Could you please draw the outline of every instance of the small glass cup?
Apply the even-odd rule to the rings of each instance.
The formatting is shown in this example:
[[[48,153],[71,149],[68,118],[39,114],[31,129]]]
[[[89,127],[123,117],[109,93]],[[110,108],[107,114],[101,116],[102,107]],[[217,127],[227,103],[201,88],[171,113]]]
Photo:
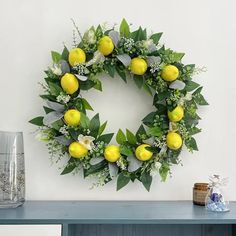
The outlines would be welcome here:
[[[0,131],[0,208],[14,208],[19,206],[23,204],[25,200],[25,168],[24,157],[23,132],[8,132]]]

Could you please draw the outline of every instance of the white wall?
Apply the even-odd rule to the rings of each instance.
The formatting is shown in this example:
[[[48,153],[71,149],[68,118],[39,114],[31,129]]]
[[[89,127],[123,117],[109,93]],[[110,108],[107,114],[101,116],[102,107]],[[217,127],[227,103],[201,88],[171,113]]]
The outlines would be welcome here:
[[[235,146],[236,130],[235,126],[236,74],[235,64],[236,54],[236,42],[235,9],[236,5],[234,0],[181,0],[177,1],[173,0],[162,1],[158,0],[133,1],[121,0],[117,1],[107,0],[94,1],[64,0],[11,0],[5,1],[1,0],[0,15],[0,91],[0,130],[23,130],[25,139],[27,199],[61,199],[65,200],[74,199],[111,199],[151,200],[164,199],[191,199],[191,189],[194,182],[206,181],[210,174],[219,173],[230,178],[228,192],[231,200],[236,200],[236,191],[235,187],[236,180],[235,167],[236,163]],[[162,42],[173,49],[186,52],[185,62],[207,67],[209,71],[199,76],[198,81],[204,85],[204,94],[211,105],[200,110],[202,118],[200,125],[203,129],[202,133],[197,136],[200,151],[192,155],[186,152],[182,154],[184,167],[179,166],[173,167],[173,177],[165,183],[160,183],[158,177],[154,182],[150,193],[146,192],[140,183],[131,184],[123,190],[116,192],[114,181],[103,188],[88,190],[91,184],[90,180],[83,180],[78,176],[60,176],[59,171],[55,166],[51,166],[45,145],[35,140],[33,135],[34,127],[27,123],[29,119],[42,113],[42,101],[38,96],[40,89],[37,83],[43,80],[43,71],[50,63],[50,50],[62,50],[62,41],[71,46],[72,26],[70,19],[74,17],[82,31],[92,25],[107,21],[111,23],[119,22],[124,17],[136,26],[143,25],[154,31],[161,31],[165,33]],[[138,126],[141,119],[149,110],[150,104],[150,98],[134,86],[125,87],[119,80],[105,78],[103,95],[97,92],[89,93],[88,97],[91,103],[100,114],[103,120],[108,119],[110,124],[109,131],[115,131],[119,128],[129,127],[134,129]],[[129,104],[135,104],[131,110]]]

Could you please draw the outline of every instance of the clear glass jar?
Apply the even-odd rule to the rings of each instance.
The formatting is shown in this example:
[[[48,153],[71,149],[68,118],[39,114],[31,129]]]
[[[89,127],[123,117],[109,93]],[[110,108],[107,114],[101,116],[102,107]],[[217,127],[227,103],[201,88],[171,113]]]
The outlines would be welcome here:
[[[218,212],[225,212],[229,211],[229,202],[226,197],[224,191],[223,187],[227,184],[228,179],[224,178],[223,179],[218,175],[214,175],[209,178],[210,182],[209,184],[210,188],[206,197],[205,205],[206,209],[211,211]]]
[[[0,131],[0,208],[14,208],[19,206],[23,204],[25,200],[25,170],[24,157],[23,132],[8,132]]]

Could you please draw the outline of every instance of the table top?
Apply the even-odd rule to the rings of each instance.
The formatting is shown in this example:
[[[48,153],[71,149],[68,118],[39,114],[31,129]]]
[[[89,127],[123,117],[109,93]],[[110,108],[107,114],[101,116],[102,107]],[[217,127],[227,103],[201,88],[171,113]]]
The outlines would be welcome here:
[[[0,224],[72,224],[236,224],[236,202],[230,202],[230,211],[226,213],[217,213],[206,211],[204,207],[193,205],[191,201],[27,201],[24,205],[15,209],[0,209]]]

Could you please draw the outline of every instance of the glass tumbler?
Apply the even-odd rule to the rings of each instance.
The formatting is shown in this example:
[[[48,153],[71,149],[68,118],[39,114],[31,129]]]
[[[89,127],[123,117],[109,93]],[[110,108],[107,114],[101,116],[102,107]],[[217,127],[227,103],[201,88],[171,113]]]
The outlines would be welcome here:
[[[14,208],[19,206],[23,204],[25,200],[25,174],[24,155],[23,132],[8,132],[0,131],[0,208]]]

